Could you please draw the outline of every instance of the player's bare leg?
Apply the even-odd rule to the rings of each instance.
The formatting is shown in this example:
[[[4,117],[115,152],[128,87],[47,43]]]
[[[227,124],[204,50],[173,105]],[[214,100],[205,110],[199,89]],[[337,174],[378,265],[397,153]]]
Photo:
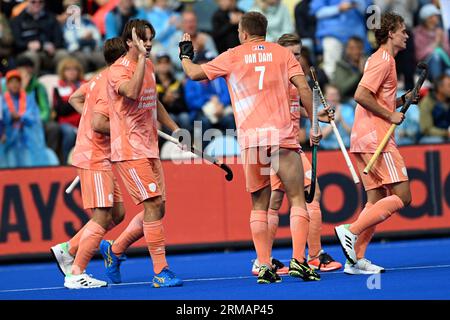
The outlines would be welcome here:
[[[309,222],[309,215],[306,208],[305,201],[303,175],[303,166],[300,160],[300,155],[294,150],[281,148],[272,155],[272,167],[277,174],[285,188],[288,199],[291,205],[290,214],[290,223],[293,246],[293,257],[290,262],[289,274],[295,277],[299,277],[306,281],[320,280],[320,276],[311,269],[306,262],[305,255],[305,248],[308,236]]]

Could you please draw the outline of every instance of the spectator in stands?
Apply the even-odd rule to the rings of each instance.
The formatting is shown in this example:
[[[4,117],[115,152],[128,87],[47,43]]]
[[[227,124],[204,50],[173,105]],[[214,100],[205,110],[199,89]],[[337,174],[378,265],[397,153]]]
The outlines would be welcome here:
[[[250,11],[256,11],[261,13],[265,15],[268,21],[267,32],[266,37],[266,41],[272,42],[276,42],[281,35],[294,32],[294,28],[292,20],[288,10],[286,6],[280,2],[282,0],[255,0],[254,6],[252,7]]]
[[[157,41],[167,50],[169,43],[170,37],[176,32],[178,28],[181,23],[181,19],[180,15],[171,8],[168,3],[168,0],[154,0],[154,4],[146,13],[146,19],[152,24],[155,29],[156,36],[155,39]]]
[[[25,9],[16,17],[11,22],[11,26],[14,37],[16,53],[26,56],[33,60],[37,74],[40,74],[41,69],[50,72],[54,72],[55,65],[68,53],[64,49],[64,42],[61,27],[53,14],[45,11],[45,0],[29,0]]]
[[[6,75],[6,83],[7,89],[1,98],[2,116],[5,126],[6,138],[5,142],[1,147],[1,152],[8,167],[41,166],[50,164],[47,156],[42,125],[39,116],[39,110],[33,95],[27,95],[24,89],[22,89],[20,72],[16,70],[11,70]]]
[[[12,11],[14,7],[18,4],[24,2],[21,0],[0,0],[0,6],[2,11],[1,11],[5,16],[7,18],[11,18]]]
[[[306,46],[311,52],[315,52],[315,46],[316,20],[315,16],[310,14],[310,5],[312,0],[301,0],[295,7],[295,28],[296,32],[299,36],[302,42],[302,46]]]
[[[146,20],[146,15],[144,10],[139,9],[134,6],[133,0],[120,0],[117,6],[112,10],[106,14],[105,22],[106,32],[106,39],[110,39],[114,37],[120,36],[124,27],[128,20],[133,19],[141,19]]]
[[[311,54],[308,48],[302,46],[301,51],[301,59],[300,61],[302,69],[304,72],[307,80],[310,87],[313,88],[314,84],[310,71],[310,67],[313,66],[315,67],[316,72],[319,84],[321,88],[324,88],[326,84],[328,84],[329,80],[323,69],[319,67],[314,65],[313,61],[312,62]]]
[[[115,8],[116,8],[120,0],[96,0],[97,4],[98,2],[99,7],[92,16],[92,20],[97,27],[102,37],[104,37],[106,33],[106,15]]]
[[[0,74],[5,74],[9,66],[12,62],[11,56],[12,52],[13,38],[10,26],[7,18],[1,11],[1,3],[0,5]]]
[[[87,15],[81,15],[82,6],[80,0],[64,0],[64,6],[65,10],[62,15],[63,27],[63,34],[67,49],[71,56],[76,57],[81,63],[85,71],[95,71],[105,66],[106,64],[101,50],[102,44],[102,38],[96,26]]]
[[[170,57],[167,53],[162,52],[157,55],[155,67],[157,89],[159,100],[161,101],[172,118],[176,122],[180,128],[186,129],[192,133],[192,124],[184,97],[184,88],[182,82],[176,79],[173,73],[173,66],[171,62]]]
[[[448,33],[441,28],[440,11],[434,4],[427,4],[420,9],[419,16],[421,24],[414,29],[414,36],[417,61],[427,61],[429,68],[429,76],[430,80],[435,80],[450,67],[450,49]]]
[[[434,91],[430,91],[428,95],[424,97],[419,104],[420,116],[420,129],[423,136],[420,140],[420,143],[440,143],[450,141],[450,76],[446,74],[442,74],[435,82]]]
[[[61,138],[61,151],[60,155],[61,163],[67,164],[68,156],[75,143],[76,135],[81,115],[70,105],[68,101],[70,96],[81,86],[84,81],[84,72],[80,63],[75,58],[65,58],[58,66],[58,74],[59,78],[58,86],[54,89],[53,108],[56,114],[56,118],[60,126]]]
[[[171,60],[174,65],[177,78],[184,76],[181,65],[181,62],[179,58],[179,47],[178,45],[184,33],[188,33],[191,37],[194,49],[195,52],[208,51],[215,55],[219,54],[218,53],[212,37],[206,33],[202,32],[197,29],[197,18],[196,14],[192,11],[185,11],[182,15],[181,30],[179,30],[173,34],[169,42],[169,48],[168,48]]]
[[[205,131],[214,127],[223,131],[227,129],[236,129],[235,125],[233,113],[231,106],[231,100],[225,80],[223,77],[212,80],[195,81],[188,79],[185,84],[185,98],[190,114],[191,121],[201,121],[202,125],[202,137]],[[208,62],[214,58],[216,54],[206,51],[201,51],[194,57],[194,62],[199,64]],[[198,135],[197,134],[194,127],[194,136]]]
[[[217,0],[218,7],[219,7],[212,17],[212,35],[214,39],[215,43],[217,49],[219,54],[223,52],[240,44],[238,33],[238,25],[241,18],[244,12],[236,7],[236,0]]]
[[[51,109],[49,100],[46,89],[34,73],[34,65],[32,60],[26,57],[22,57],[17,60],[16,65],[18,71],[20,72],[22,80],[22,86],[28,95],[34,96],[36,102],[39,110],[40,119],[44,129],[47,146],[56,152],[60,141],[60,135],[59,133],[60,129],[58,123],[51,118]]]
[[[362,39],[366,39],[366,32],[365,13],[368,1],[369,0],[314,0],[311,3],[311,13],[317,18],[316,38],[320,45],[323,51],[323,68],[329,79],[333,78],[337,61],[341,59],[345,45],[350,37],[357,36]]]
[[[339,91],[337,87],[329,84],[325,86],[324,94],[329,106],[335,109],[335,123],[345,145],[348,149],[350,146],[350,136],[354,118],[354,109],[351,105],[342,103]],[[339,144],[333,132],[331,125],[323,123],[320,123],[322,134],[322,139],[319,146],[324,149],[339,149]]]
[[[336,65],[336,71],[332,80],[333,84],[338,88],[343,101],[346,101],[353,98],[354,94],[363,74],[365,63],[367,58],[364,54],[364,43],[362,39],[354,36],[349,39],[346,46],[344,56]]]

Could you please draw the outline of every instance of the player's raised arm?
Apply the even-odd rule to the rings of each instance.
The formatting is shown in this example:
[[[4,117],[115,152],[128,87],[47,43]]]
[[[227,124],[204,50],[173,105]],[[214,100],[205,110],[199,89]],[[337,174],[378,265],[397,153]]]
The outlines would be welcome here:
[[[182,38],[179,44],[180,53],[179,56],[181,61],[182,67],[186,75],[191,79],[196,81],[199,80],[203,80],[207,79],[207,76],[200,65],[193,63],[192,60],[194,56],[194,51],[191,39],[189,34],[185,33]]]
[[[129,82],[124,82],[119,88],[119,93],[120,95],[130,99],[135,100],[139,97],[140,91],[141,93],[144,78],[147,53],[147,50],[145,46],[144,41],[137,36],[135,28],[132,28],[132,40],[127,40],[127,44],[128,46],[137,48],[138,52],[138,57],[136,70]],[[147,39],[146,42],[150,42],[150,48],[151,46],[151,39]]]

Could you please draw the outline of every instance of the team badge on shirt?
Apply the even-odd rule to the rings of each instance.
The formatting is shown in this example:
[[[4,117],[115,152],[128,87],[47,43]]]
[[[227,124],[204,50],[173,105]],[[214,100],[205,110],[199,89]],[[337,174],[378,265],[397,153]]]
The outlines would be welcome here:
[[[256,45],[252,47],[252,50],[255,51],[261,50],[265,50],[265,46],[263,45]]]

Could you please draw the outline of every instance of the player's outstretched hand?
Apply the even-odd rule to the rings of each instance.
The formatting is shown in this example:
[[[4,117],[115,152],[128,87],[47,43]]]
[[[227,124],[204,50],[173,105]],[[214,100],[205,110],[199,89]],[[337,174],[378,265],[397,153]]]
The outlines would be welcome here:
[[[179,44],[179,57],[181,61],[184,57],[188,59],[193,60],[194,56],[194,50],[192,42],[189,34],[185,33],[182,38]]]
[[[147,53],[147,51],[144,45],[144,43],[142,39],[138,39],[140,38],[137,36],[136,30],[133,26],[132,31],[132,40],[134,44],[138,49],[140,54],[146,55]]]

